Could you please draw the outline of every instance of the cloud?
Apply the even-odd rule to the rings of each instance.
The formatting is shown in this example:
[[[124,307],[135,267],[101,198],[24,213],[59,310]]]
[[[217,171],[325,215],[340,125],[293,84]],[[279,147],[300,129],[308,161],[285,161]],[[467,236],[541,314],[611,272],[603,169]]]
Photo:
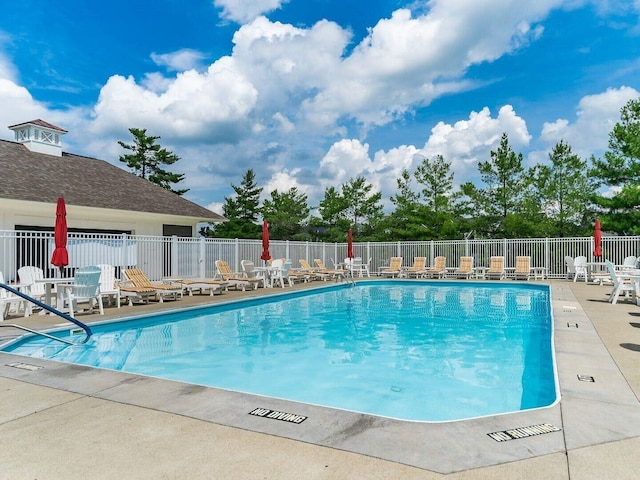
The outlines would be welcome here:
[[[151,58],[156,65],[167,67],[168,70],[173,71],[200,70],[205,55],[201,52],[191,49],[182,49],[171,53],[161,54],[152,53]]]
[[[211,65],[203,74],[190,70],[179,74],[171,81],[166,83],[164,90],[160,92],[152,91],[137,83],[133,77],[112,76],[101,90],[98,101],[94,109],[94,118],[92,129],[96,132],[105,132],[122,131],[122,125],[145,127],[155,134],[188,140],[208,138],[211,143],[224,140],[229,141],[251,132],[246,118],[255,105],[258,93],[252,85],[235,69],[233,59],[224,57]]]
[[[543,19],[551,9],[561,5],[561,0],[528,1],[503,1],[490,4],[473,0],[435,0],[429,3],[430,9],[426,14],[413,17],[409,9],[397,9],[389,19],[382,19],[371,29],[369,35],[360,42],[349,56],[341,60],[331,72],[331,80],[312,97],[305,100],[304,106],[309,115],[330,123],[343,116],[348,116],[365,125],[385,125],[415,108],[427,105],[444,94],[466,90],[473,87],[473,82],[463,77],[470,66],[492,61],[525,46],[540,37],[543,27],[533,24]]]
[[[620,110],[629,100],[640,98],[640,92],[632,87],[623,86],[619,88],[609,88],[605,92],[583,97],[579,102],[576,109],[576,120],[572,123],[567,119],[558,119],[553,122],[544,122],[540,138],[549,149],[562,139],[570,145],[573,152],[584,158],[600,153],[607,149],[609,136],[615,124],[620,121]]]
[[[214,5],[218,8],[222,8],[221,17],[241,24],[250,22],[259,16],[273,11],[278,9],[284,4],[288,3],[288,0],[214,0]]]

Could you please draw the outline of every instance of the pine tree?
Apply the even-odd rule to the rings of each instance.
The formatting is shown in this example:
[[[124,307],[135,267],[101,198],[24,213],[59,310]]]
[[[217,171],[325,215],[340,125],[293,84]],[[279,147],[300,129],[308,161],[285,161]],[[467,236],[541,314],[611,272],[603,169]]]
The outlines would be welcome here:
[[[133,153],[121,155],[119,160],[127,165],[138,176],[158,185],[179,195],[186,193],[189,189],[174,190],[171,186],[184,180],[184,174],[179,174],[168,171],[162,168],[162,165],[171,165],[181,159],[177,155],[167,150],[155,142],[162,137],[156,136],[147,136],[146,129],[130,128],[129,131],[133,136],[134,144],[126,144],[121,141],[117,141],[120,146],[132,152]]]

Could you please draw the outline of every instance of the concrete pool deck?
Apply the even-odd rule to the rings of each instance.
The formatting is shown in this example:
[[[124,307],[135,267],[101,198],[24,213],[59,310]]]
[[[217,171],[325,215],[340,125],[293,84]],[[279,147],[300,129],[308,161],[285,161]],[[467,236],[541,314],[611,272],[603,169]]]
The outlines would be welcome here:
[[[365,479],[472,479],[637,479],[640,466],[640,369],[640,307],[624,300],[613,306],[607,302],[610,287],[560,281],[550,281],[553,299],[556,356],[562,401],[549,408],[457,422],[431,423],[407,422],[150,378],[0,353],[0,435],[3,440],[0,452],[0,478],[76,479],[103,478]],[[277,292],[261,289],[257,292],[230,292],[223,295],[186,297],[178,302],[106,309],[106,316],[81,315],[77,318],[86,322]],[[488,434],[505,431],[527,433],[513,429],[546,424],[557,431],[499,442]],[[301,423],[280,421],[248,414],[259,407],[308,417]],[[12,317],[7,321],[43,329],[60,320],[54,317],[35,315],[27,319]],[[0,342],[11,334],[11,329],[0,329]],[[593,377],[594,382],[581,381],[578,376]]]

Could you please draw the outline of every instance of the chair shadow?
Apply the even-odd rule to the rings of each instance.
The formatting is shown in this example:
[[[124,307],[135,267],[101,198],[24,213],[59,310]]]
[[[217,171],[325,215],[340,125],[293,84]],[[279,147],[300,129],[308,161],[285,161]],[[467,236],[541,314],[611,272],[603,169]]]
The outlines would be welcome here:
[[[635,328],[640,328],[640,323],[636,322],[630,322],[630,325]]]
[[[624,343],[620,344],[620,346],[626,349],[638,352],[640,352],[640,345],[632,343]]]

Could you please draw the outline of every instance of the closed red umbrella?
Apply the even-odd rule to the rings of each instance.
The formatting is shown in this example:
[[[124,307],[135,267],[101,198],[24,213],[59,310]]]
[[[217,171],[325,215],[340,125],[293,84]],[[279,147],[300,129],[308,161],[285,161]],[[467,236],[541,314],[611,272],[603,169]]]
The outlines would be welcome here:
[[[260,258],[265,262],[271,259],[269,248],[269,233],[268,226],[269,228],[268,222],[264,219],[262,229],[262,244],[263,250]]]
[[[353,248],[353,234],[351,229],[349,229],[347,236],[347,257],[351,259],[355,258],[354,257]]]
[[[52,255],[51,264],[60,268],[60,272],[62,273],[63,268],[69,264],[67,246],[67,232],[66,209],[64,198],[60,197],[57,202],[56,213],[56,218],[54,232],[54,238],[55,248]]]
[[[594,232],[594,250],[593,255],[596,257],[602,257],[602,238],[601,225],[599,219],[596,219],[595,223]]]

